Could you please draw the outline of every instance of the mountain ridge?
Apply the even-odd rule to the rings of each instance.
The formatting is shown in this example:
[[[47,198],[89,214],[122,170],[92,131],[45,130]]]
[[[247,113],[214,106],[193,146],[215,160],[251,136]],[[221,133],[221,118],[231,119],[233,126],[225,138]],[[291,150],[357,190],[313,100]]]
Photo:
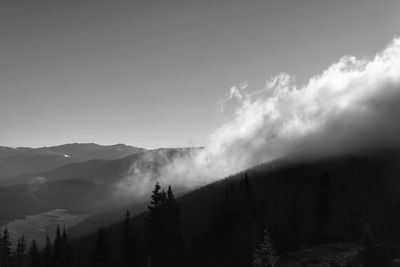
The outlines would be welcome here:
[[[8,177],[20,175],[28,173],[42,172],[66,165],[70,163],[79,162],[96,159],[118,159],[142,151],[146,151],[146,149],[120,144],[104,146],[93,143],[73,143],[55,146],[35,148],[22,148],[0,147],[0,177]]]

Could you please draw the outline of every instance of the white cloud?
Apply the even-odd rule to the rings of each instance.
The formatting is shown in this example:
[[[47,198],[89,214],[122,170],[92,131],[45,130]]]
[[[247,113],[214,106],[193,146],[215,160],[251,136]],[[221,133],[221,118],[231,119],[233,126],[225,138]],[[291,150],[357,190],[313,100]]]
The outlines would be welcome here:
[[[400,125],[400,39],[396,38],[384,50],[371,59],[357,59],[351,56],[346,56],[332,65],[321,74],[311,78],[307,84],[298,88],[290,75],[283,73],[268,81],[265,88],[249,92],[247,85],[231,87],[229,98],[240,100],[231,120],[221,126],[211,135],[207,144],[203,150],[195,152],[190,156],[176,159],[172,164],[168,164],[160,177],[161,182],[191,188],[208,183],[260,163],[287,156],[326,156],[357,151],[361,149],[377,147],[390,147],[400,145]]]
[[[46,184],[47,184],[48,180],[44,177],[33,177],[26,183],[28,193],[30,193],[33,197],[34,195],[34,193],[40,189],[40,188]]]

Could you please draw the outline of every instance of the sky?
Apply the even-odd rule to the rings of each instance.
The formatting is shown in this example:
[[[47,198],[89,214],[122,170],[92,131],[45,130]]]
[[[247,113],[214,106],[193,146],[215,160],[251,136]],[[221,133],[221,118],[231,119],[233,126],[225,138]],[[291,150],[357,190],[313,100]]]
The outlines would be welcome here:
[[[301,85],[344,56],[371,57],[384,48],[393,37],[400,35],[400,0],[339,0],[335,1],[313,0],[246,0],[194,1],[190,0],[102,1],[77,0],[61,1],[6,1],[0,2],[0,145],[40,147],[75,142],[93,142],[103,144],[123,143],[146,148],[171,147],[203,145],[211,133],[228,119],[231,114],[220,110],[221,101],[227,97],[232,86],[246,81],[251,88],[262,88],[270,77],[285,72],[296,77],[296,83]]]

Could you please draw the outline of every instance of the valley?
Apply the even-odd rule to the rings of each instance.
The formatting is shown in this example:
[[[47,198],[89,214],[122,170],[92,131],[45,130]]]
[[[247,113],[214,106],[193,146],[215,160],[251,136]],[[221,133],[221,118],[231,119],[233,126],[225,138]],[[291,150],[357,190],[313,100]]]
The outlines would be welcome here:
[[[85,219],[91,216],[93,214],[82,214],[76,213],[63,209],[55,209],[46,212],[34,215],[28,215],[21,219],[17,219],[6,222],[5,226],[6,226],[9,232],[13,247],[15,247],[17,243],[17,239],[23,235],[27,243],[29,244],[35,239],[39,247],[43,248],[46,242],[47,235],[52,241],[55,237],[57,225],[68,229]],[[4,225],[0,230],[4,231]]]

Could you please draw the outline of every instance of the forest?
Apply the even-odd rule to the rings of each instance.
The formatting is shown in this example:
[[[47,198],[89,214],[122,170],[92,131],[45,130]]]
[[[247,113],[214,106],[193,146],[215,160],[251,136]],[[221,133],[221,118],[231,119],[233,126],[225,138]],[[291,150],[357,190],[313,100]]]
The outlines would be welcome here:
[[[396,166],[397,154],[383,152],[373,156],[350,156],[320,160],[316,162],[289,162],[261,165],[176,198],[171,186],[164,188],[158,183],[154,185],[146,212],[131,217],[129,209],[121,217],[121,222],[98,229],[96,233],[71,240],[66,229],[59,225],[54,240],[48,239],[44,248],[39,248],[35,241],[27,245],[23,236],[19,238],[16,247],[12,246],[6,227],[1,235],[1,266],[66,266],[253,266],[287,266],[296,251],[324,244],[335,244],[342,242],[357,248],[357,253],[343,264],[339,259],[331,259],[328,266],[390,266],[399,254],[400,234],[398,227],[400,220],[400,197],[395,178],[398,173]]]

